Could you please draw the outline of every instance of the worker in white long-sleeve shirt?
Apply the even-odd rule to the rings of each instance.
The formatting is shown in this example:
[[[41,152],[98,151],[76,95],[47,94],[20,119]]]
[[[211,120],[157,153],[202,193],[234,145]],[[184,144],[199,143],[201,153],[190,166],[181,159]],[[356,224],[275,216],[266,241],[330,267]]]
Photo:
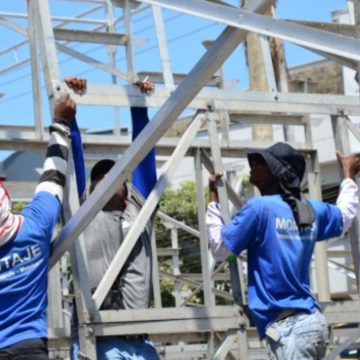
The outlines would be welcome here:
[[[267,339],[269,359],[288,360],[324,359],[328,334],[327,325],[319,304],[311,292],[310,285],[310,264],[316,242],[339,236],[348,230],[358,210],[358,188],[354,180],[360,168],[360,161],[357,155],[344,156],[338,152],[338,158],[343,170],[344,176],[336,206],[315,200],[307,200],[301,195],[300,186],[305,170],[305,160],[303,155],[285,143],[278,143],[265,150],[247,153],[250,167],[250,182],[258,188],[262,196],[252,198],[235,216],[229,224],[224,223],[218,200],[216,184],[221,175],[217,174],[212,176],[209,183],[211,201],[208,207],[206,220],[211,251],[215,259],[224,260],[238,255],[244,250],[248,250],[248,299],[250,311],[261,338]]]

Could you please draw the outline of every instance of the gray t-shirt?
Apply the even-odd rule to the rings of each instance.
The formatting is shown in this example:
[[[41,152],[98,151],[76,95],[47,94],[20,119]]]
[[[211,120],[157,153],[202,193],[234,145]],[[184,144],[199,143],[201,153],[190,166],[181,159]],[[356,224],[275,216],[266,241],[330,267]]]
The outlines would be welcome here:
[[[144,202],[143,197],[132,187],[130,194],[129,201],[124,211],[109,212],[101,211],[90,224],[84,232],[82,239],[81,244],[89,274],[91,288],[93,292],[100,282],[111,262],[134,222]],[[130,255],[103,304],[101,309],[127,309],[148,308],[152,297],[152,265],[151,242],[151,235],[155,216],[153,215],[139,238]]]

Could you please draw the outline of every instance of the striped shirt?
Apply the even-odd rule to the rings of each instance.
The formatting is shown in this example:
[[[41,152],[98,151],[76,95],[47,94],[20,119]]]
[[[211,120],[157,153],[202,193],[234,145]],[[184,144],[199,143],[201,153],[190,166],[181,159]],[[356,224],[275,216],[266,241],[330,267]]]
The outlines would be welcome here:
[[[51,250],[51,241],[55,227],[61,211],[61,203],[67,168],[67,160],[70,141],[68,128],[61,124],[56,123],[50,127],[51,134],[44,165],[44,171],[37,186],[35,196],[21,214],[23,222],[21,227],[13,239],[0,247],[0,350],[27,340],[47,338],[47,318],[46,314],[48,304],[47,295],[49,262]]]

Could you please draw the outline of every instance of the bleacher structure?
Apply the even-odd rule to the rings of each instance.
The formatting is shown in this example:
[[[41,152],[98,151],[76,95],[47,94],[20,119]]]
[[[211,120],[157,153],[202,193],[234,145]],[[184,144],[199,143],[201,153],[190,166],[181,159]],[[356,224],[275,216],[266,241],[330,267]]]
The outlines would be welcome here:
[[[310,114],[326,114],[331,120],[337,148],[349,153],[349,131],[360,140],[360,133],[348,117],[360,115],[360,98],[356,96],[322,94],[292,93],[276,81],[269,46],[269,36],[293,43],[311,50],[330,60],[357,71],[360,58],[359,25],[322,24],[285,21],[268,16],[268,11],[275,2],[271,0],[249,0],[238,7],[221,0],[76,0],[86,8],[82,13],[66,19],[52,17],[50,10],[51,0],[28,0],[28,14],[0,13],[0,24],[25,36],[24,41],[0,52],[0,56],[30,43],[35,124],[31,129],[4,125],[0,133],[0,148],[8,150],[44,150],[48,139],[44,126],[44,116],[41,101],[41,75],[45,79],[47,96],[50,106],[66,87],[62,80],[59,53],[64,53],[111,76],[111,84],[89,84],[87,93],[84,97],[74,96],[78,104],[116,107],[145,106],[157,109],[149,125],[132,143],[120,134],[118,118],[115,111],[114,134],[105,136],[84,134],[85,152],[109,156],[122,155],[112,171],[80,207],[76,198],[74,175],[70,171],[66,206],[67,222],[54,241],[49,284],[49,343],[52,358],[68,359],[69,335],[69,302],[65,293],[68,262],[65,252],[70,252],[75,298],[78,310],[80,343],[84,359],[96,359],[95,337],[147,333],[156,345],[162,359],[266,359],[266,351],[246,313],[245,254],[236,262],[213,265],[208,250],[205,220],[204,173],[224,170],[223,158],[245,158],[247,148],[265,148],[273,142],[259,139],[244,141],[231,138],[230,123],[277,124],[284,127],[284,139],[303,152],[307,160],[308,193],[314,198],[321,198],[321,176],[317,150],[313,147]],[[153,271],[154,305],[152,309],[130,310],[100,310],[101,304],[123,266],[146,222],[157,207],[179,164],[184,157],[193,158],[198,208],[198,229],[193,228],[160,212],[158,216],[171,231],[172,248],[157,250],[155,233],[153,239]],[[116,190],[155,145],[158,155],[168,157],[157,183],[125,240],[95,292],[91,294],[82,251],[76,240]],[[337,359],[345,349],[360,347],[360,302],[359,293],[360,265],[359,217],[346,240],[351,244],[351,264],[337,268],[356,279],[346,300],[332,301],[329,284],[329,266],[335,264],[325,242],[318,243],[314,257],[316,293],[333,331],[327,359]],[[173,74],[163,15],[165,9],[223,24],[224,30],[217,39],[206,44],[207,49],[188,74]],[[227,88],[222,69],[225,62],[246,38],[250,31],[261,35],[261,49],[268,91],[239,91]],[[138,15],[146,12],[152,14],[163,73],[144,72],[158,83],[153,96],[143,96],[132,84],[139,79],[134,48],[138,43],[132,32],[132,21]],[[181,274],[179,270],[179,246],[177,233],[180,229],[199,239],[202,274]],[[230,219],[230,202],[238,209],[243,204],[228,180],[219,189],[219,195],[226,218]],[[109,61],[104,63],[74,48],[77,43],[101,44],[109,47]],[[176,307],[162,308],[159,282],[163,277],[175,281]],[[186,109],[193,116],[181,138],[167,138],[163,135],[179,118]],[[127,69],[116,68],[115,55],[118,47],[125,48]],[[173,273],[158,268],[158,256],[173,257]],[[296,143],[289,130],[290,126],[297,126],[297,131],[303,131],[305,143]],[[353,0],[348,2],[356,22],[360,15],[360,0]],[[203,293],[204,303],[190,304],[188,300],[199,291]],[[191,289],[188,298],[183,301],[178,295],[182,284]],[[231,281],[230,292],[216,286],[218,281]],[[18,17],[27,20],[27,29],[14,22]],[[208,137],[197,137],[198,131],[207,128]],[[102,21],[98,19],[99,10],[108,15]],[[228,305],[217,305],[219,298],[225,299]],[[124,33],[116,33],[120,23]],[[78,24],[88,27],[79,29]]]

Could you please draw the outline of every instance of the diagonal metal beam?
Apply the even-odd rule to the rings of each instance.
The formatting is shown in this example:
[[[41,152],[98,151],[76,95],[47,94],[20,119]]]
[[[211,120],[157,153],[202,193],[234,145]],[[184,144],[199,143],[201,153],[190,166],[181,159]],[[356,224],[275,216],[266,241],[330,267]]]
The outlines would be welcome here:
[[[324,23],[314,22],[300,21],[286,20],[292,23],[295,23],[313,28],[346,36],[356,38],[358,38],[359,27],[357,26],[345,24],[335,23]],[[332,54],[327,53],[319,50],[312,49],[313,52],[323,57],[335,62],[339,64],[350,68],[356,71],[358,70],[358,63],[349,59]],[[306,46],[304,48],[309,50]]]
[[[183,230],[188,233],[194,236],[199,238],[200,234],[198,230],[194,229],[183,222],[179,221],[160,211],[158,211],[157,214],[157,216],[165,222],[166,222],[170,223],[178,228]]]
[[[285,20],[288,22],[297,24],[317,29],[337,34],[350,37],[357,38],[360,31],[360,27],[359,26],[340,23],[329,23],[309,21],[289,20]]]
[[[135,140],[108,174],[101,184],[97,187],[66,225],[55,241],[53,251],[51,262],[51,266],[59,260],[62,255],[74,242],[86,227],[107,202],[116,191],[122,182],[124,182],[167,130],[171,126],[201,89],[210,79],[213,75],[246,37],[247,32],[229,27],[224,30],[211,48],[207,51],[182,83],[177,88],[168,99],[152,120]],[[264,11],[272,1],[264,0],[253,10],[260,11]]]
[[[98,69],[109,73],[124,80],[129,80],[129,76],[125,73],[109,65],[107,65],[89,56],[79,52],[73,49],[61,44],[57,43],[57,48],[62,52],[81,61]]]
[[[204,282],[201,282],[185,299],[180,306],[181,307],[186,306],[193,296],[197,294],[201,290],[202,290],[204,286]],[[219,265],[217,269],[213,272],[211,274],[211,279],[214,280],[216,279],[216,275],[220,273],[224,268],[227,263],[228,262],[223,262],[223,263]],[[219,295],[219,292],[216,292],[216,289],[212,288],[212,292],[216,295],[223,297],[225,297],[229,300],[233,301],[233,296],[232,294],[228,295],[226,295],[224,291],[222,291],[222,295]]]
[[[223,340],[221,344],[215,354],[212,358],[212,360],[224,360],[232,348],[234,343],[236,342],[238,337],[237,330],[229,330],[225,335]]]
[[[22,47],[28,43],[28,39],[23,41],[19,42],[12,46],[7,48],[0,51],[0,56],[1,56],[11,51],[18,49]],[[88,15],[98,10],[103,7],[103,3],[102,5],[98,5],[92,8],[80,13],[76,15],[75,15],[74,19],[79,19],[84,16]],[[56,29],[59,29],[69,23],[73,19],[69,19],[60,23],[54,27],[54,31],[56,31]],[[96,30],[99,30],[104,27],[105,27],[105,24],[98,29]],[[1,17],[2,13],[0,13]]]
[[[351,120],[348,116],[345,116],[344,119],[344,124],[351,132],[356,138],[360,143],[360,133],[359,129]]]
[[[30,59],[26,59],[19,62],[13,64],[8,67],[4,68],[0,68],[0,76],[2,76],[16,69],[18,69],[30,63]]]
[[[24,28],[19,25],[8,20],[0,16],[0,25],[1,25],[10,29],[22,35],[27,36],[28,34],[28,33],[27,29]]]
[[[195,288],[195,289],[191,294],[186,300],[187,301],[182,302],[178,308],[181,307],[186,306],[186,304],[190,301],[191,297],[195,295],[197,293],[203,288],[204,284],[194,280],[185,275],[180,275],[182,276],[172,274],[172,273],[166,271],[160,270],[159,272],[162,278],[168,278],[175,281],[178,281],[190,287]],[[224,299],[232,301],[233,297],[232,293],[222,290],[216,289],[215,287],[211,287],[210,289],[213,294]],[[214,275],[212,278],[215,279]]]
[[[161,6],[166,8],[211,20],[231,26],[239,28],[291,42],[312,49],[319,50],[355,60],[360,61],[360,41],[356,39],[339,35],[289,22],[256,14],[239,9],[235,9],[201,0],[194,0],[186,2],[182,2],[177,0],[140,0],[144,3]]]
[[[334,360],[338,359],[340,354],[347,348],[357,340],[360,338],[360,330],[358,329],[353,331],[355,332],[350,337],[337,347],[329,354],[323,359],[325,360]]]
[[[10,52],[18,49],[28,43],[28,40],[24,40],[4,49],[0,50],[0,56],[2,56]]]
[[[151,217],[155,210],[157,205],[169,182],[172,174],[174,173],[179,163],[182,159],[195,138],[203,122],[204,118],[202,114],[196,114],[192,123],[188,128],[168,162],[166,166],[166,169],[159,179],[153,190],[148,197],[137,218],[137,222],[141,222],[141,225],[135,223],[131,228],[120,248],[117,252],[110,265],[98,286],[93,296],[93,298],[98,309],[99,309],[101,305],[113,284],[129,256],[131,252],[142,232],[146,224]]]
[[[354,70],[357,71],[358,67],[358,62],[353,60],[349,59],[336,55],[328,53],[318,50],[310,49],[306,47],[302,47],[308,50],[310,50],[319,55],[327,59]]]

